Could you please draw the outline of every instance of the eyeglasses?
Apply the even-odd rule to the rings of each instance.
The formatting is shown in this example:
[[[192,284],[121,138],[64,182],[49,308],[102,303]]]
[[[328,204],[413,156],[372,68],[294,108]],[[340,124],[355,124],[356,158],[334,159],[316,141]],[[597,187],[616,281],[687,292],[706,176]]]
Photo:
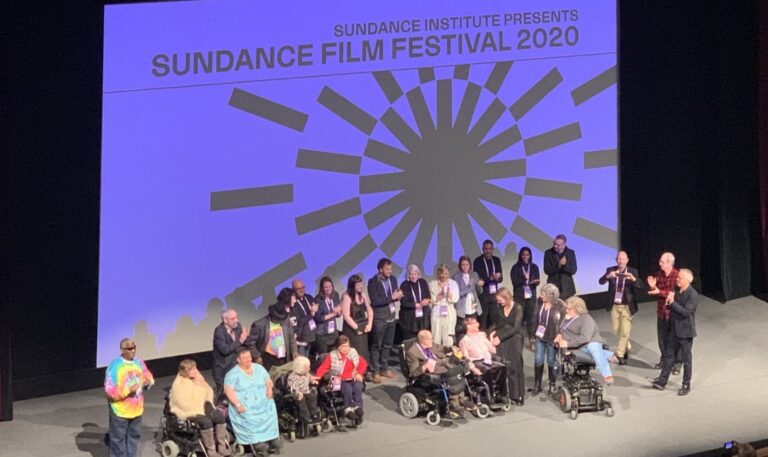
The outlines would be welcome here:
[[[120,348],[123,350],[132,351],[136,350],[136,346],[131,346],[133,347],[126,347]]]

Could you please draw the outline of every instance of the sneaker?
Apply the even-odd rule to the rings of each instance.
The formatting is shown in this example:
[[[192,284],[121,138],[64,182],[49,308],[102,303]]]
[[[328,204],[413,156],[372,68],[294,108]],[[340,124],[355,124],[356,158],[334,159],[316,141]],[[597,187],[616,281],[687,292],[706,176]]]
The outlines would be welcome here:
[[[679,364],[675,364],[673,367],[672,374],[675,375],[679,375],[681,370],[681,365]]]
[[[683,384],[678,393],[679,396],[683,396],[687,395],[690,391],[690,385],[688,384]]]

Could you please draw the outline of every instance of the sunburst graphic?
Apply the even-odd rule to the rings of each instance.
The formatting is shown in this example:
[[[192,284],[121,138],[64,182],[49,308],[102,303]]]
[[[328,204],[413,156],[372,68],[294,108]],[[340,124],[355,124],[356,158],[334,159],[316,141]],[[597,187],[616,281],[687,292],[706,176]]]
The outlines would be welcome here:
[[[365,110],[358,101],[344,94],[344,86],[323,85],[315,101],[344,124],[346,129],[366,137],[365,146],[357,155],[317,150],[310,145],[297,151],[296,168],[317,171],[319,176],[329,173],[358,175],[358,194],[294,217],[298,238],[320,230],[334,230],[333,224],[361,216],[368,232],[361,238],[348,240],[348,247],[334,253],[337,259],[322,272],[341,280],[376,250],[401,264],[413,263],[421,266],[452,262],[459,254],[479,252],[478,242],[487,237],[498,243],[509,236],[543,251],[550,245],[553,234],[539,227],[520,210],[526,198],[535,197],[539,205],[551,201],[577,203],[582,200],[583,183],[551,178],[558,174],[529,169],[528,161],[542,153],[562,154],[563,146],[582,139],[582,126],[576,117],[534,132],[523,132],[520,122],[565,81],[556,65],[527,87],[518,88],[515,100],[501,99],[500,90],[505,84],[516,84],[512,62],[499,62],[488,70],[486,65],[371,72],[371,90],[379,91],[389,103],[375,114]],[[229,105],[299,133],[312,121],[307,114],[238,88],[233,90]],[[272,186],[211,192],[211,211],[293,202],[293,183]],[[307,267],[300,252],[229,295],[228,302],[247,303]],[[615,83],[615,66],[578,85],[570,94],[573,106],[579,106]],[[572,232],[605,246],[616,247],[617,231],[576,215]],[[616,148],[584,152],[583,169],[616,167]],[[365,173],[365,168],[376,169],[377,173]]]

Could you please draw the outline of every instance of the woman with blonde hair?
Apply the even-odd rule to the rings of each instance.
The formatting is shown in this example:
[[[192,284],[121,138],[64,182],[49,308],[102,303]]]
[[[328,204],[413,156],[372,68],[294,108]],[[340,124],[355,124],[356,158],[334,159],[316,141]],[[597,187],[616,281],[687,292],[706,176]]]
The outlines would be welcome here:
[[[457,316],[454,304],[459,300],[459,285],[452,279],[450,279],[450,271],[448,266],[444,264],[437,265],[437,278],[429,283],[432,304],[431,329],[433,336],[433,344],[446,347],[452,347],[454,344]]]
[[[507,369],[509,396],[513,403],[519,406],[523,405],[525,388],[524,383],[523,359],[522,355],[525,338],[522,324],[523,312],[522,305],[515,303],[511,291],[505,287],[501,287],[495,295],[497,306],[495,310],[496,315],[492,321],[490,337],[492,343],[496,348],[497,354],[503,358]]]
[[[170,390],[169,403],[171,412],[181,420],[190,420],[196,423],[199,428],[202,442],[209,457],[229,456],[228,435],[225,419],[221,413],[216,410],[213,403],[214,396],[212,387],[208,384],[197,368],[196,361],[187,359],[180,362],[177,376],[174,381]]]

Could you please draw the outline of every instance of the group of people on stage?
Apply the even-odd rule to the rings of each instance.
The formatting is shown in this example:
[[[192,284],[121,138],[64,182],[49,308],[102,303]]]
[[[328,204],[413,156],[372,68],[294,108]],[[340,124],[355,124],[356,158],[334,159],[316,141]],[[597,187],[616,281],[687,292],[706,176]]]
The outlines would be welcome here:
[[[485,375],[479,362],[494,355],[504,361],[509,397],[516,405],[523,405],[525,395],[523,353],[526,347],[534,352],[534,396],[542,392],[544,364],[548,367],[549,393],[554,393],[556,377],[555,358],[558,347],[589,352],[607,385],[613,382],[611,363],[626,364],[630,353],[632,316],[637,312],[637,292],[645,287],[636,268],[628,266],[629,258],[624,250],[617,253],[616,261],[598,281],[609,286],[606,304],[618,342],[615,352],[608,351],[583,299],[575,295],[576,253],[568,247],[565,235],[557,235],[543,257],[547,283],[541,285],[541,274],[528,247],[523,247],[510,271],[511,288],[504,287],[501,259],[493,254],[493,241],[483,241],[482,254],[473,260],[461,255],[454,271],[446,264],[436,266],[436,279],[428,282],[417,265],[409,265],[400,285],[392,273],[392,261],[384,257],[377,263],[377,273],[366,282],[360,274],[351,275],[340,295],[330,277],[320,279],[317,296],[308,295],[304,281],[297,279],[278,293],[276,303],[268,307],[267,315],[243,328],[234,309],[224,310],[213,337],[213,377],[215,391],[205,382],[192,361],[183,361],[171,392],[171,407],[177,415],[197,420],[209,456],[229,455],[222,441],[223,419],[212,406],[214,397],[224,394],[229,402],[229,417],[238,442],[267,448],[277,446],[279,436],[269,369],[295,361],[290,385],[302,402],[301,415],[312,416],[316,411],[316,399],[309,394],[308,385],[329,372],[341,385],[346,415],[359,423],[363,420],[362,387],[364,381],[377,383],[398,377],[390,368],[398,326],[403,340],[416,338],[411,362],[415,372],[439,371],[441,355],[450,347],[471,362],[469,370],[478,375]],[[690,286],[693,276],[689,269],[675,270],[673,254],[663,253],[657,274],[647,277],[648,293],[657,297],[657,329],[661,358],[656,367],[661,375],[649,379],[653,388],[664,389],[671,375],[685,367],[680,395],[690,392],[692,342],[695,335],[696,291]],[[105,388],[110,404],[110,455],[135,455],[143,404],[142,390],[155,382],[145,363],[135,356],[136,343],[127,338],[120,343],[122,353],[107,369]]]

